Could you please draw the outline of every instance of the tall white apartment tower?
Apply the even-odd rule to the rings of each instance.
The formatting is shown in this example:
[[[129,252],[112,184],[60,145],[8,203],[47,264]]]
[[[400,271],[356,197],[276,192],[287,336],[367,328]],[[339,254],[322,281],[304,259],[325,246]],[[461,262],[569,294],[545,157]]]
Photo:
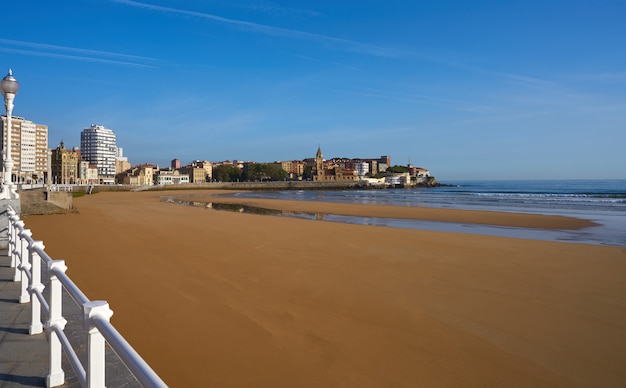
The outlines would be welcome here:
[[[116,159],[117,155],[116,136],[113,131],[102,126],[92,124],[89,128],[85,128],[81,133],[81,158],[87,161],[97,168],[100,180],[104,183],[113,183],[113,179],[115,175]]]

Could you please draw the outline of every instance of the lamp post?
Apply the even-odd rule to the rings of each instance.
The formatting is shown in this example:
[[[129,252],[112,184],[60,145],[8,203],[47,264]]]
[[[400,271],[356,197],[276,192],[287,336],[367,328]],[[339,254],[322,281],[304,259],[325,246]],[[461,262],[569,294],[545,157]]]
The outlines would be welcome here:
[[[19,89],[19,84],[12,74],[12,70],[9,70],[8,74],[3,78],[0,84],[0,88],[4,97],[6,112],[6,148],[4,154],[4,164],[2,184],[2,190],[0,193],[0,199],[15,199],[19,197],[12,182],[12,175],[14,163],[11,153],[11,127],[12,125],[11,118],[13,107],[13,101]]]

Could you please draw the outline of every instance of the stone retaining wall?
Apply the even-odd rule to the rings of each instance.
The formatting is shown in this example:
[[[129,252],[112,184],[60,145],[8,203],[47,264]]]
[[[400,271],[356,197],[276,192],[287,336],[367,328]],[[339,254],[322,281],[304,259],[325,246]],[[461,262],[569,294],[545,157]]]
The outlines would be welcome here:
[[[45,188],[36,188],[38,189],[25,190],[19,191],[21,210],[21,215],[25,216],[39,214],[54,214],[65,213],[73,210],[73,201],[72,192],[47,192]]]

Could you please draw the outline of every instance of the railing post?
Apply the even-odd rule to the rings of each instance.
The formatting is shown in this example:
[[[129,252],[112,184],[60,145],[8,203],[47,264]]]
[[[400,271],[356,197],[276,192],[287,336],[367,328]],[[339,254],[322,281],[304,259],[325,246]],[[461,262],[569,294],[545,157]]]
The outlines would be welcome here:
[[[31,265],[29,261],[29,252],[28,248],[29,244],[28,240],[32,235],[31,231],[27,229],[23,229],[19,234],[20,241],[19,254],[19,263],[17,267],[20,271],[19,272],[19,276],[17,280],[21,282],[20,289],[19,303],[27,303],[30,301],[30,297],[28,293],[29,278],[27,274],[31,269]]]
[[[56,271],[63,273],[68,269],[64,260],[55,260],[48,263],[48,267],[50,274],[50,305],[49,318],[46,325],[50,336],[50,364],[49,373],[46,380],[47,387],[55,387],[65,384],[65,377],[62,365],[63,349],[58,335],[55,330],[55,327],[63,331],[67,322],[62,315],[62,296],[63,288],[61,283],[57,276]]]
[[[33,335],[43,333],[43,326],[41,320],[41,303],[35,292],[43,292],[44,286],[41,282],[41,258],[35,249],[37,248],[44,249],[44,245],[42,241],[33,241],[31,245],[28,247],[31,270],[31,275],[29,289],[31,300],[31,324],[29,328],[29,334]]]
[[[108,322],[113,313],[106,301],[91,301],[83,304],[84,322],[86,330],[88,330],[87,346],[88,356],[88,364],[86,370],[88,388],[101,388],[105,387],[105,340],[99,330],[94,323],[94,319],[104,319]]]
[[[11,256],[11,268],[15,268],[15,248],[17,232],[15,230],[15,223],[21,220],[13,212],[9,211],[8,215],[9,223],[9,230],[8,234],[9,238],[9,256]]]
[[[10,239],[9,248],[9,252],[11,256],[11,267],[15,268],[14,277],[14,282],[20,281],[21,275],[20,271],[18,267],[21,261],[20,255],[20,251],[17,250],[21,248],[20,244],[20,239],[19,234],[21,229],[22,231],[24,227],[24,222],[18,219],[14,222],[9,223],[12,225],[9,238]],[[13,216],[10,218],[13,219]]]
[[[9,255],[11,258],[11,268],[15,268],[15,262],[13,254],[14,239],[15,233],[15,228],[14,223],[19,219],[16,219],[13,213],[9,210],[7,215],[8,221],[8,231],[7,233],[9,241],[8,250]]]

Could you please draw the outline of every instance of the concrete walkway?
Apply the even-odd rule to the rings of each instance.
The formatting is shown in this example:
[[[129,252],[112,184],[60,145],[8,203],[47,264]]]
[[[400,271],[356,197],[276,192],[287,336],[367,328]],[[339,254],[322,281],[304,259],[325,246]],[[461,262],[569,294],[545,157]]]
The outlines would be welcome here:
[[[6,256],[6,252],[0,252],[0,388],[19,387],[45,387],[49,361],[47,333],[32,335],[28,334],[30,322],[31,308],[30,303],[19,304],[18,300],[20,289],[19,282],[13,282],[14,269],[10,267],[10,257]],[[68,294],[64,291],[63,300],[63,317],[69,321],[64,330],[82,363],[86,366],[86,335],[82,327],[82,315],[81,308],[77,306]],[[106,386],[111,387],[140,387],[140,385],[113,351],[107,345],[106,356]],[[80,387],[80,383],[65,356],[62,363],[66,378],[65,387]],[[45,281],[47,275],[44,270],[42,274],[42,280],[46,286]],[[43,293],[47,297],[47,286]]]
[[[48,342],[45,333],[30,336],[28,332],[30,321],[30,303],[20,304],[18,300],[20,289],[19,283],[13,281],[14,268],[10,268],[10,259],[5,252],[1,252],[0,257],[0,387],[17,387],[21,386],[46,387],[46,377],[49,359],[48,354]]]

